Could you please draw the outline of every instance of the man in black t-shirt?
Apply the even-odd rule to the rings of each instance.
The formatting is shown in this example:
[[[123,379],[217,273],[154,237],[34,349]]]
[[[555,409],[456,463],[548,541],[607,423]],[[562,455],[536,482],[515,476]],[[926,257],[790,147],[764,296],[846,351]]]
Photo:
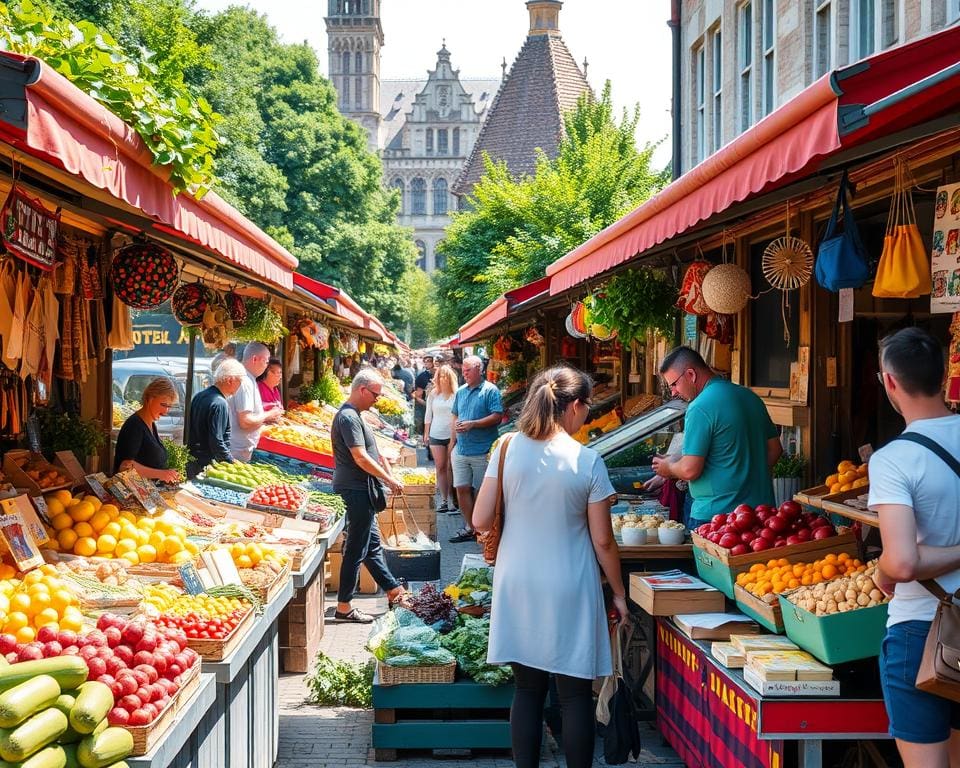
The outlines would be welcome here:
[[[373,370],[363,370],[353,379],[350,396],[337,413],[331,426],[331,438],[335,463],[332,488],[343,498],[346,508],[346,525],[335,617],[343,622],[370,623],[374,618],[351,606],[359,575],[360,565],[364,564],[378,585],[385,590],[390,603],[394,604],[404,597],[405,589],[389,570],[384,557],[369,486],[371,476],[394,492],[399,492],[403,486],[392,474],[389,466],[379,454],[373,433],[362,420],[361,412],[370,408],[381,394],[384,380]]]
[[[215,383],[195,395],[191,403],[189,426],[189,451],[191,458],[187,466],[187,476],[192,479],[214,460],[230,462],[234,460],[230,451],[231,434],[228,398],[232,397],[240,387],[246,374],[243,364],[229,357],[221,363],[213,374]]]
[[[427,390],[431,383],[434,373],[434,360],[432,356],[428,355],[423,358],[424,369],[417,375],[413,392],[414,408],[414,434],[423,437],[427,394]],[[424,444],[427,439],[424,435]]]

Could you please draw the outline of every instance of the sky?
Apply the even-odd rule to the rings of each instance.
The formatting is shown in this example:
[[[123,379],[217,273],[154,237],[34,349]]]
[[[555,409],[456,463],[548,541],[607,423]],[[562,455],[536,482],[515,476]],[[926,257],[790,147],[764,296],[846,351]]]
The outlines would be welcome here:
[[[597,93],[608,78],[612,84],[612,96],[618,111],[639,103],[642,115],[636,134],[639,143],[662,141],[653,159],[657,168],[666,165],[670,160],[671,34],[668,24],[670,0],[565,0],[560,16],[560,32],[576,61],[589,60],[588,79]],[[381,20],[386,41],[382,50],[381,78],[385,79],[422,78],[436,64],[436,53],[445,39],[453,64],[464,78],[499,78],[504,57],[509,68],[526,38],[529,15],[522,0],[381,0]],[[297,43],[305,41],[317,51],[323,73],[327,71],[326,0],[246,0],[196,0],[196,7],[215,12],[231,5],[244,4],[265,15],[285,42]]]

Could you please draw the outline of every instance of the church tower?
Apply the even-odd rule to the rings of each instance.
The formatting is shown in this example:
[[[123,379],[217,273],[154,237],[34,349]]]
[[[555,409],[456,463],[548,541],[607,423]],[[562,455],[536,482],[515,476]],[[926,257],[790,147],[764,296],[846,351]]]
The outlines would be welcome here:
[[[338,93],[338,106],[341,113],[366,130],[370,150],[376,152],[379,147],[381,125],[380,104],[380,50],[384,42],[380,16],[380,0],[328,0],[328,14],[325,20],[328,37],[328,69],[329,77]]]

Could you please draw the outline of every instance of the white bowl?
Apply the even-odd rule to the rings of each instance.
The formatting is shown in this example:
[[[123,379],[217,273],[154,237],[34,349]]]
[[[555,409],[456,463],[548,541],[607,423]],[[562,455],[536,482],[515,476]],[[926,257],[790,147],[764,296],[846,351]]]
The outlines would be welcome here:
[[[647,539],[646,543],[651,544],[658,543],[658,539],[659,527],[646,528]]]
[[[621,535],[624,545],[629,546],[638,546],[647,544],[647,530],[641,528],[625,527],[621,529]]]
[[[659,543],[666,545],[678,545],[684,542],[686,531],[682,528],[669,528],[661,527],[658,529]]]

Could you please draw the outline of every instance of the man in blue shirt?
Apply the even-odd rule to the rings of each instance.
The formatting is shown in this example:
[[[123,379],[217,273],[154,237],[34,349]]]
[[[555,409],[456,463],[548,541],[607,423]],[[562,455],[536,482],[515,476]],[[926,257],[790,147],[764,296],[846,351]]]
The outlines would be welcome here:
[[[450,540],[453,544],[475,539],[472,518],[475,494],[481,485],[486,471],[489,452],[498,435],[498,427],[503,415],[503,406],[499,391],[494,385],[483,378],[483,362],[478,356],[468,356],[463,360],[462,369],[465,384],[457,390],[451,410],[453,425],[450,449],[453,480],[465,525]]]
[[[660,372],[672,394],[689,402],[684,421],[683,455],[670,459],[659,457],[653,458],[653,469],[659,476],[689,481],[690,492],[694,500],[688,527],[695,528],[719,513],[730,513],[740,504],[772,504],[774,500],[771,470],[782,451],[778,433],[762,401],[752,390],[725,380],[715,374],[696,351],[687,347],[678,347],[669,353],[660,365]]]

